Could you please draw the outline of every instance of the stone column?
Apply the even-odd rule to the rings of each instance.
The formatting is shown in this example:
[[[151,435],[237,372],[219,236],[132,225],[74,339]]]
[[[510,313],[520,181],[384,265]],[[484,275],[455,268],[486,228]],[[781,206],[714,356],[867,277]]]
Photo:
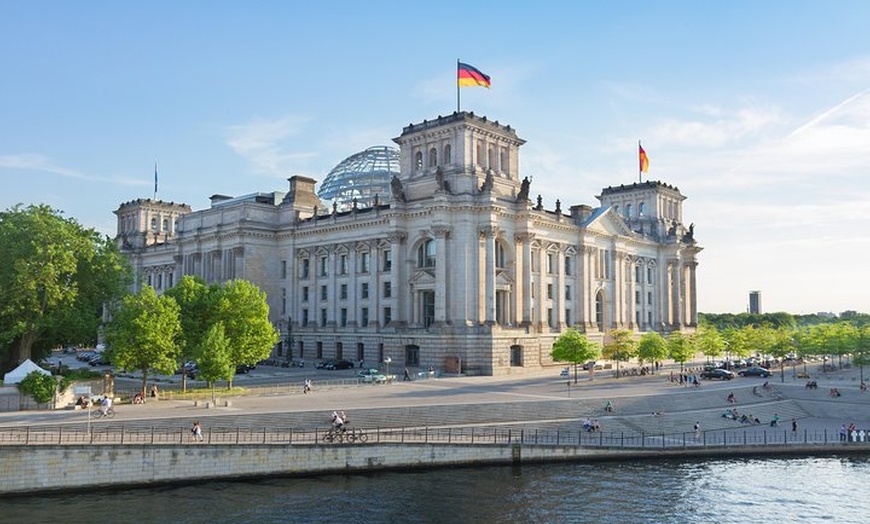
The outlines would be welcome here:
[[[403,262],[405,258],[402,253],[402,249],[406,237],[404,233],[396,232],[390,234],[387,238],[390,243],[392,262],[390,273],[390,277],[392,292],[390,300],[392,304],[392,324],[406,324],[409,319],[408,312],[404,310],[406,301],[404,295],[404,287],[399,284],[401,280],[403,272]],[[381,289],[376,291],[380,293]]]
[[[688,263],[689,277],[688,303],[690,312],[689,325],[693,326],[697,326],[698,320],[697,300],[696,281],[696,274],[697,262],[693,261]]]
[[[488,325],[495,324],[495,239],[498,229],[492,226],[488,226],[480,229],[480,235],[484,239],[485,249],[484,276],[485,287],[484,292],[484,322]]]
[[[535,237],[533,233],[521,233],[516,236],[517,242],[521,244],[522,254],[522,275],[517,275],[521,280],[521,292],[518,298],[521,302],[521,324],[527,327],[531,321],[531,283],[532,279],[531,270],[531,244]]]
[[[447,267],[448,263],[447,250],[447,241],[450,231],[450,227],[446,226],[437,226],[432,228],[436,244],[435,291],[435,305],[434,322],[442,324],[447,321],[446,311],[447,293]]]

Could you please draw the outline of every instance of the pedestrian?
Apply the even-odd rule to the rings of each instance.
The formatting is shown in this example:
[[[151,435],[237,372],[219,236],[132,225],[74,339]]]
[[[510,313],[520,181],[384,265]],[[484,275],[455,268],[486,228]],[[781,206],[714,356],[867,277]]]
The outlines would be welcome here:
[[[698,438],[699,438],[701,433],[701,428],[699,420],[698,422],[697,420],[694,426],[695,437]]]
[[[151,398],[157,399],[158,395],[158,388],[156,384],[152,384],[151,391],[150,389],[150,394]]]
[[[797,422],[795,418],[793,418],[791,422],[792,432],[793,433],[797,433],[798,427]]]
[[[202,430],[200,422],[196,421],[193,425],[192,430],[191,428],[192,439],[201,442],[203,441]]]
[[[303,384],[303,393],[305,394],[309,394],[311,390],[311,380],[306,378]]]
[[[839,430],[839,434],[840,440],[841,442],[845,442],[847,439],[847,432],[846,425],[842,424]]]
[[[410,376],[408,368],[405,368],[404,371],[403,377],[403,381],[411,381]]]

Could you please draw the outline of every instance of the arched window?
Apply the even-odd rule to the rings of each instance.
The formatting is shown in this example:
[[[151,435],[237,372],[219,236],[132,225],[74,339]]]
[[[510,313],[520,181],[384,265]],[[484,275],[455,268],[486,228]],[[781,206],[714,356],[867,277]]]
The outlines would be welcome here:
[[[451,163],[452,161],[452,154],[451,145],[447,143],[444,147],[443,154],[443,161],[445,165]]]
[[[507,149],[502,149],[500,156],[500,171],[505,172],[505,173],[509,172],[509,167],[508,154]]]
[[[487,167],[490,168],[496,168],[496,152],[491,147],[488,151],[488,163]]]
[[[151,219],[151,230],[155,232],[157,231],[158,224],[157,219],[156,217],[155,217]]]
[[[418,250],[418,267],[435,267],[436,259],[436,245],[434,240],[428,239],[421,244]]]
[[[483,166],[485,162],[485,146],[483,140],[478,140],[477,149],[477,164]]]
[[[644,202],[640,202],[638,208],[638,216],[640,217],[644,216],[645,212],[645,204]]]
[[[423,156],[421,151],[417,151],[415,155],[415,171],[420,171],[423,167]]]
[[[631,203],[627,203],[625,209],[625,217],[627,218],[631,218],[632,216],[632,205]]]
[[[496,268],[505,268],[507,264],[505,248],[500,242],[496,242],[495,247],[495,264]]]
[[[429,154],[429,167],[434,167],[438,165],[437,162],[437,151],[434,147],[430,149]]]
[[[164,218],[162,222],[162,230],[166,232],[170,231],[169,230],[169,220],[168,218]]]

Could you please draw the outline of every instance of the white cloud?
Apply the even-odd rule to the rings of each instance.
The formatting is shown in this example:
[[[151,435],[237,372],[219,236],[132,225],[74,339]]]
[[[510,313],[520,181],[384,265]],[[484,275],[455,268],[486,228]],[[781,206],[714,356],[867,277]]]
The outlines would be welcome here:
[[[149,184],[143,180],[118,176],[114,177],[103,177],[85,174],[73,169],[64,167],[56,164],[46,155],[27,153],[29,154],[5,155],[0,155],[0,169],[37,171],[54,174],[69,178],[98,183],[108,183],[126,186],[139,186]]]
[[[309,122],[308,118],[296,116],[286,116],[281,118],[269,120],[265,119],[255,119],[243,124],[232,125],[228,127],[227,145],[235,152],[249,161],[256,172],[284,176],[293,169],[295,162],[312,157],[314,153],[292,153],[287,151],[286,146],[287,139],[302,132]]]

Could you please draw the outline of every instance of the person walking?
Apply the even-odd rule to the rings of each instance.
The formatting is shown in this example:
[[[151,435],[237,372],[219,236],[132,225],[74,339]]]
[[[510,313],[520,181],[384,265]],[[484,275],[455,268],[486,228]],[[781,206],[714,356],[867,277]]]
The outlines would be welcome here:
[[[794,418],[792,418],[791,425],[792,429],[792,433],[796,434],[798,429],[798,425],[796,419]]]
[[[410,376],[408,368],[405,368],[404,371],[403,377],[403,381],[411,381]]]
[[[305,394],[309,394],[311,390],[311,385],[312,383],[310,379],[305,379],[305,380],[303,384],[303,393]]]
[[[694,426],[695,437],[698,438],[700,437],[701,433],[701,428],[699,420],[698,422],[697,420]]]
[[[203,442],[202,429],[200,422],[196,421],[193,425],[192,430],[191,428],[192,439],[198,442]]]

